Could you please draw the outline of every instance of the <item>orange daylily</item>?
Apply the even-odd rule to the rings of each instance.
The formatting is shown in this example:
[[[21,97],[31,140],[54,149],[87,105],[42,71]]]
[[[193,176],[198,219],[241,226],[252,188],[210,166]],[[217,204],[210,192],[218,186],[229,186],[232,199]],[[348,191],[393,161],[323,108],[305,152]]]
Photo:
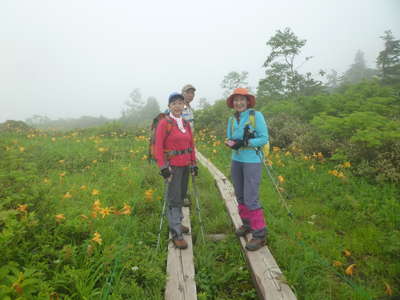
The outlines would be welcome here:
[[[99,244],[103,244],[102,243],[101,235],[96,231],[94,234],[94,238],[93,236],[92,241],[93,241]]]
[[[342,266],[344,264],[342,262],[338,261],[333,261],[332,265],[336,267]]]
[[[392,287],[391,289],[390,285],[385,282],[384,281],[385,287],[385,293],[390,296],[394,295],[393,294]]]
[[[65,218],[64,214],[58,214],[54,216],[56,217],[55,218],[58,223],[63,222],[61,221],[65,220]]]
[[[102,219],[103,218],[108,215],[112,212],[112,209],[107,207],[105,208],[100,210],[100,214],[102,215]]]
[[[345,273],[348,275],[352,276],[354,271],[354,269],[356,265],[357,264],[352,264],[346,268]]]
[[[92,207],[93,211],[100,211],[101,209],[101,204],[100,200],[97,199],[93,204]]]
[[[124,206],[122,210],[121,209],[120,214],[126,215],[130,215],[132,210],[132,207],[130,205],[126,204],[124,204]]]
[[[15,209],[17,210],[24,213],[28,213],[27,212],[28,205],[26,204],[19,204],[17,208]]]
[[[349,162],[344,162],[342,166],[345,168],[350,168],[351,167],[351,163]]]
[[[64,194],[63,198],[65,199],[72,198],[72,195],[68,192],[65,194]]]
[[[145,193],[145,199],[147,200],[151,200],[152,198],[152,196],[154,192],[154,190],[150,189],[148,190],[146,190]]]
[[[349,250],[345,249],[344,251],[343,249],[343,254],[347,257],[351,256],[351,252]]]

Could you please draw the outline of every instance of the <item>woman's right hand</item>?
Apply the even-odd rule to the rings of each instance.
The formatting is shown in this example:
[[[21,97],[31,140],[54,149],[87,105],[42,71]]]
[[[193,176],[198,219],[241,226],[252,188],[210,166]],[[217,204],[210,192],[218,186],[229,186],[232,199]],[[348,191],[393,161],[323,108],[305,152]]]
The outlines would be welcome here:
[[[225,145],[229,147],[232,147],[235,143],[235,141],[233,140],[227,140],[226,142],[225,140]]]
[[[241,147],[245,145],[244,144],[243,140],[229,140],[225,142],[226,145],[232,149],[237,150]]]

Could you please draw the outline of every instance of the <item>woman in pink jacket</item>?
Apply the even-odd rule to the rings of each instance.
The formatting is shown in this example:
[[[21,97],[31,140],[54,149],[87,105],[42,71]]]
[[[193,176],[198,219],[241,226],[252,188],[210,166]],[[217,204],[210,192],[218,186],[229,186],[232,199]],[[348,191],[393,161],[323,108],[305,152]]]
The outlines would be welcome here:
[[[193,137],[190,124],[184,120],[181,115],[185,105],[183,96],[178,93],[172,93],[169,97],[169,115],[160,121],[156,130],[155,153],[155,158],[160,169],[160,173],[168,183],[167,200],[167,216],[169,224],[169,228],[172,235],[172,240],[176,248],[184,249],[187,248],[187,243],[183,238],[183,233],[188,233],[189,229],[182,225],[183,216],[182,212],[183,198],[186,194],[188,185],[189,173],[197,177],[198,172],[195,155]]]

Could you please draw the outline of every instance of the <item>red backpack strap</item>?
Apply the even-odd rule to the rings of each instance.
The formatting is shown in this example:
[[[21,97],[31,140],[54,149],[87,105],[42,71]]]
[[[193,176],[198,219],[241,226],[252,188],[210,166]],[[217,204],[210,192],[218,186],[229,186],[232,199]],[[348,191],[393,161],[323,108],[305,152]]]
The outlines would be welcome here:
[[[165,117],[165,118],[167,122],[166,131],[167,129],[166,133],[167,131],[167,136],[165,137],[169,137],[168,136],[172,130],[173,125],[173,121],[168,115],[166,116]]]

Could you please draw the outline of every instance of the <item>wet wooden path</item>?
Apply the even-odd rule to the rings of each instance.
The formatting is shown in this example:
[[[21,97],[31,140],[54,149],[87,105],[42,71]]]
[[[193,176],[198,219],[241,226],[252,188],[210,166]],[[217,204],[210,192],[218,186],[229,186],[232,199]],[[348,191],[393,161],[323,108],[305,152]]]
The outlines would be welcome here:
[[[197,299],[197,296],[195,280],[195,273],[193,255],[193,247],[191,235],[184,235],[184,238],[188,244],[188,248],[184,250],[176,249],[171,240],[169,241],[168,248],[167,271],[167,280],[165,294],[165,300],[191,300]],[[189,228],[191,234],[190,215],[189,207],[182,207],[184,218],[182,224]]]
[[[254,284],[260,299],[273,300],[297,300],[296,296],[287,284],[281,271],[269,249],[265,247],[257,251],[252,252],[245,250],[246,238],[240,238],[240,243],[245,254],[248,266],[251,273]],[[188,243],[188,249],[184,250],[175,249],[171,241],[168,248],[167,275],[167,282],[165,296],[165,300],[186,300],[197,299],[197,295],[195,281],[195,271],[193,263],[193,249],[192,240],[190,235],[185,235],[185,239]],[[235,229],[239,228],[243,224],[237,210],[237,203],[232,184],[229,181],[211,162],[204,157],[201,153],[197,152],[197,157],[200,163],[206,167],[212,175],[220,192]],[[183,208],[184,217],[183,224],[190,228],[190,217],[188,208]]]

